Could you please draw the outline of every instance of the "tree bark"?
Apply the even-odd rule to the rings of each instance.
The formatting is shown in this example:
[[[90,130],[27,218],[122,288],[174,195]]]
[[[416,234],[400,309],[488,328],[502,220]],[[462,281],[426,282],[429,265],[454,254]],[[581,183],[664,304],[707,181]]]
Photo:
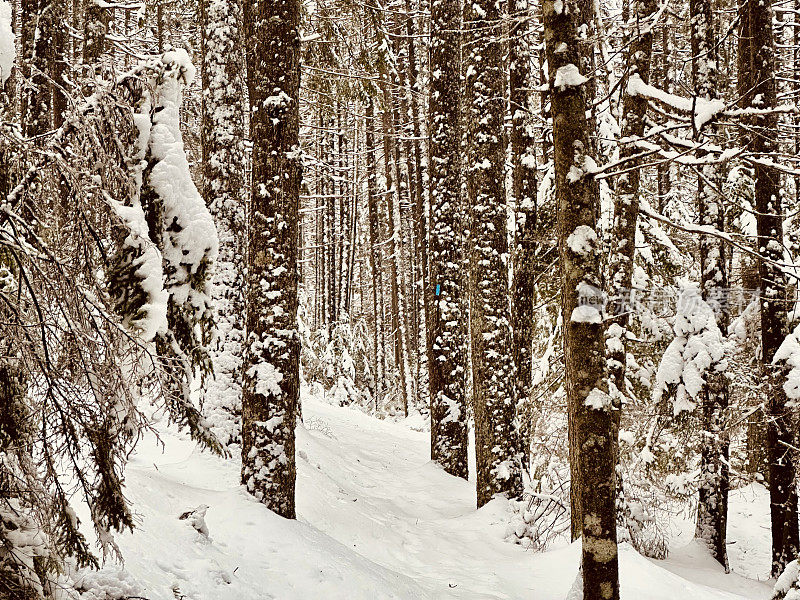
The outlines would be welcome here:
[[[244,106],[239,92],[243,62],[240,34],[240,6],[237,1],[202,0],[200,5],[202,36],[202,80],[203,84],[201,144],[203,169],[202,194],[214,218],[219,238],[219,252],[213,290],[217,313],[217,336],[211,353],[216,375],[206,394],[206,399],[211,399],[215,414],[209,415],[222,443],[241,443],[241,382],[240,373],[244,340],[244,324],[245,300],[244,295],[245,215],[246,194],[245,189]]]
[[[298,308],[297,231],[301,169],[299,145],[300,23],[300,0],[244,0],[244,13],[253,153],[252,160],[252,192],[248,246],[246,337],[243,389],[242,481],[258,500],[283,517],[295,519],[295,423],[299,398],[300,347],[296,321]]]
[[[798,557],[798,508],[794,454],[788,449],[796,445],[794,431],[782,384],[786,376],[782,368],[772,364],[773,357],[787,334],[787,292],[785,275],[776,262],[783,261],[783,217],[780,189],[780,176],[777,170],[757,163],[754,168],[757,239],[756,245],[765,260],[759,260],[762,362],[765,377],[768,457],[772,544],[772,576],[780,575],[788,562]],[[743,0],[740,6],[739,91],[742,107],[770,108],[776,106],[775,47],[772,30],[772,3],[768,0]],[[748,148],[752,152],[766,155],[777,151],[778,116],[773,113],[752,117]]]
[[[529,399],[532,383],[532,349],[534,329],[533,310],[535,293],[536,265],[537,195],[535,141],[528,128],[530,111],[529,93],[533,86],[531,74],[532,62],[531,49],[527,39],[528,20],[531,15],[526,1],[509,0],[507,8],[512,24],[509,34],[509,94],[511,118],[510,140],[512,167],[512,194],[515,205],[515,245],[513,259],[512,305],[513,350],[515,373],[515,405],[518,409]],[[520,438],[524,458],[529,454],[529,430],[527,426]]]
[[[449,474],[468,479],[468,451],[466,395],[467,359],[466,320],[464,296],[462,218],[464,207],[461,190],[460,138],[461,134],[460,75],[460,24],[461,9],[459,0],[431,0],[431,67],[432,75],[429,102],[430,128],[430,173],[431,229],[430,233],[431,275],[430,285],[435,290],[430,316],[432,351],[428,362],[431,415],[431,458],[440,464]]]
[[[465,4],[464,18],[469,38],[464,47],[465,75],[465,121],[467,130],[466,175],[471,253],[471,331],[473,378],[473,402],[476,441],[477,505],[483,507],[495,494],[504,493],[514,498],[522,495],[521,460],[515,419],[511,319],[509,306],[508,255],[505,171],[505,149],[503,143],[505,104],[504,50],[500,28],[501,18],[500,4],[492,0],[476,0]]]
[[[376,383],[374,393],[375,410],[379,408],[385,377],[385,349],[383,333],[384,326],[383,317],[382,258],[382,254],[379,246],[380,240],[376,157],[374,132],[375,128],[374,101],[370,96],[366,109],[366,154],[369,236],[370,247],[369,252],[370,269],[372,276],[372,292],[373,314],[375,331],[373,339],[374,373]]]
[[[569,416],[572,486],[579,501],[582,539],[582,576],[584,598],[617,600],[619,596],[618,560],[616,537],[615,476],[615,455],[611,398],[603,389],[605,356],[602,327],[602,289],[600,283],[600,252],[596,230],[599,207],[599,191],[597,183],[588,171],[594,164],[591,154],[592,121],[585,116],[592,97],[583,86],[594,73],[580,71],[577,65],[587,64],[580,53],[578,30],[591,30],[591,24],[585,21],[592,12],[589,0],[544,0],[543,11],[553,124],[555,179],[558,214],[559,254],[562,278],[562,312],[566,390]]]
[[[23,134],[29,137],[43,135],[51,129],[53,120],[53,92],[50,80],[52,76],[52,54],[57,41],[56,35],[58,4],[51,0],[21,0],[21,38],[22,52],[21,63],[23,75],[31,83],[23,87],[21,103],[21,122]]]
[[[702,443],[696,537],[705,543],[714,558],[728,571],[726,535],[729,479],[728,458],[729,441],[724,425],[728,403],[728,390],[727,377],[724,373],[710,372],[701,394],[702,414]],[[711,0],[690,0],[692,71],[695,97],[706,100],[716,99],[717,57]],[[728,283],[725,245],[720,239],[700,235],[699,245],[702,297],[713,308],[718,328],[725,333],[729,320],[726,298]],[[724,209],[719,191],[722,186],[722,178],[717,165],[704,165],[700,170],[697,180],[698,213],[700,224],[725,231]]]

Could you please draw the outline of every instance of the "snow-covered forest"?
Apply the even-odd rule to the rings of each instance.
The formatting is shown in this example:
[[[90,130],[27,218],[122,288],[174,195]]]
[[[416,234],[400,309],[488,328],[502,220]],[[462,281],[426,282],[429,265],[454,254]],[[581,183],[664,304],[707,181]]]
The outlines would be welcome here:
[[[225,600],[380,599],[551,600],[800,600],[797,470],[800,442],[800,0],[0,0],[0,600]]]

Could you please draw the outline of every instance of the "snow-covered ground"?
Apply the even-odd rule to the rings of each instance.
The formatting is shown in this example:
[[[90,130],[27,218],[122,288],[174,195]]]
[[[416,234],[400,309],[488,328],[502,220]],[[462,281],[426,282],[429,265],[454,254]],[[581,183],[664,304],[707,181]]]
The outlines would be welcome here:
[[[429,461],[429,437],[403,424],[379,420],[352,409],[331,406],[309,397],[304,399],[304,427],[298,427],[297,522],[281,519],[248,496],[239,484],[239,464],[199,452],[191,442],[169,430],[163,432],[164,451],[149,438],[142,442],[126,473],[127,492],[139,517],[139,527],[134,533],[116,536],[126,559],[124,576],[112,565],[85,580],[86,589],[118,579],[119,596],[140,596],[149,600],[278,600],[483,599],[564,600],[577,572],[579,546],[575,544],[545,553],[535,553],[503,540],[508,514],[505,501],[499,499],[476,511],[473,484],[449,476]],[[625,600],[762,599],[770,597],[770,582],[761,582],[769,568],[769,535],[766,497],[762,488],[750,488],[732,495],[729,530],[732,569],[751,577],[725,573],[690,542],[690,522],[676,532],[685,547],[674,551],[667,561],[649,561],[624,544],[621,548],[621,593]],[[206,504],[205,520],[210,536],[201,534],[180,514]],[[104,600],[108,597],[87,592],[86,600]]]

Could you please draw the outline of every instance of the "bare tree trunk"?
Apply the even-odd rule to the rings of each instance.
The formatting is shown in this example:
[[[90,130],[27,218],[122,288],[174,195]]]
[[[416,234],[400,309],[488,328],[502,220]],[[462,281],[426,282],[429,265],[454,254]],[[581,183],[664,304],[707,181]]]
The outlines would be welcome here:
[[[611,397],[603,388],[605,355],[602,325],[602,290],[600,282],[600,251],[596,229],[599,210],[599,191],[597,183],[588,171],[594,164],[591,152],[592,121],[585,116],[592,97],[583,86],[594,73],[585,70],[591,62],[581,55],[587,45],[579,45],[579,31],[591,30],[591,2],[587,0],[571,0],[556,3],[544,0],[543,10],[553,126],[555,175],[562,288],[562,312],[566,389],[569,415],[572,486],[579,501],[579,514],[582,538],[582,572],[584,598],[615,600],[619,599],[618,557],[616,540],[615,473],[615,444]]]
[[[464,246],[462,237],[464,204],[461,192],[461,181],[460,28],[461,9],[459,0],[431,0],[431,88],[429,100],[430,128],[431,265],[431,286],[435,288],[430,318],[432,349],[428,364],[431,411],[431,459],[442,465],[449,474],[468,479],[467,407],[466,403],[467,351],[464,277],[462,271]]]
[[[297,329],[297,230],[301,169],[299,148],[300,4],[299,0],[245,0],[244,11],[251,118],[251,138],[254,143],[247,282],[247,336],[243,388],[242,480],[251,494],[281,516],[295,519],[295,424],[299,398],[300,345]]]
[[[516,498],[522,495],[521,461],[515,417],[511,320],[509,304],[507,220],[504,176],[505,156],[503,133],[505,106],[504,51],[500,28],[500,4],[492,0],[475,0],[464,5],[464,19],[469,37],[465,46],[465,121],[467,130],[466,173],[471,253],[471,332],[473,376],[473,401],[476,443],[477,501],[479,508],[496,494],[503,493]]]

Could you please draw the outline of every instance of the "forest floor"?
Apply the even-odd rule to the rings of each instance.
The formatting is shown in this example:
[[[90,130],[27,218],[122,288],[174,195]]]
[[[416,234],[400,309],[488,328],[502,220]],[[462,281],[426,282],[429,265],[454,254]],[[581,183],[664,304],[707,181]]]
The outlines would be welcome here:
[[[573,544],[539,554],[503,540],[509,515],[508,503],[500,498],[476,511],[474,484],[449,476],[429,460],[428,435],[400,423],[379,420],[352,409],[335,407],[308,396],[304,400],[304,426],[298,428],[297,522],[281,519],[248,496],[240,486],[238,461],[221,459],[198,451],[188,439],[165,427],[161,434],[163,448],[151,437],[142,441],[126,472],[126,494],[133,503],[140,526],[133,532],[115,536],[126,559],[124,574],[113,563],[85,579],[86,599],[102,598],[98,588],[113,589],[116,581],[118,595],[137,595],[152,600],[304,600],[463,599],[564,600],[577,572],[580,546]],[[644,558],[626,544],[620,548],[622,598],[626,600],[765,599],[770,597],[771,582],[762,581],[769,567],[768,503],[762,487],[751,487],[732,493],[729,529],[732,574],[725,574],[691,540],[691,522],[675,522],[675,534],[679,547],[664,562]],[[178,515],[205,504],[208,536],[202,535]]]

